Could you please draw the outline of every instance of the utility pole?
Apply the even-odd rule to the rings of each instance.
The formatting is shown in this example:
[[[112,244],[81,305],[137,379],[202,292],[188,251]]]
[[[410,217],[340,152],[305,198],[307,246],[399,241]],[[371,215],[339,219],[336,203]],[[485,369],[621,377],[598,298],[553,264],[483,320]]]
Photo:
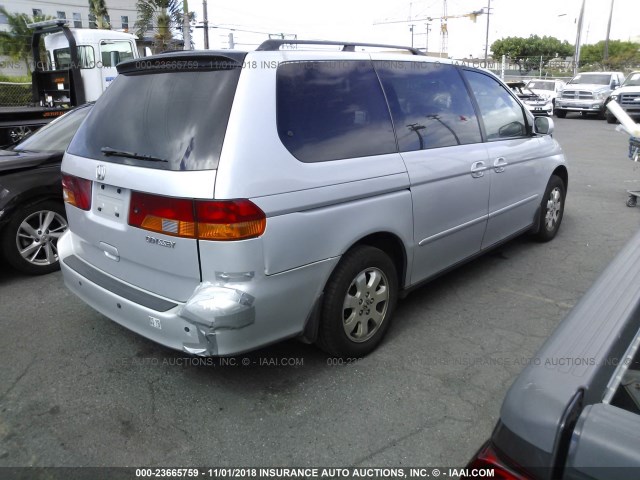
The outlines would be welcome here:
[[[603,62],[605,65],[608,63],[609,51],[609,42],[611,25],[612,21],[612,17],[614,4],[614,0],[611,0],[610,12],[608,22],[606,36],[604,49]]]
[[[583,0],[579,16],[577,28],[576,41],[574,55],[574,68],[573,75],[575,76],[577,73],[579,65],[581,44],[580,46],[583,21],[585,5],[586,0]]]
[[[484,68],[487,68],[488,62],[488,49],[489,31],[490,9],[491,0],[488,0],[487,13],[486,35],[485,42],[484,64]]]
[[[431,24],[429,23],[425,23],[425,35],[426,39],[425,46],[425,53],[427,53],[428,55],[429,49],[428,50],[429,41],[430,26]]]
[[[203,0],[203,16],[204,38],[204,49],[207,50],[209,49],[209,44],[208,23],[207,1],[208,0]]]
[[[414,30],[415,24],[410,24],[409,27],[409,29],[411,33],[411,46],[413,49],[414,45]]]
[[[191,43],[190,26],[188,4],[188,0],[183,0],[183,37],[184,45],[183,50],[191,50]]]

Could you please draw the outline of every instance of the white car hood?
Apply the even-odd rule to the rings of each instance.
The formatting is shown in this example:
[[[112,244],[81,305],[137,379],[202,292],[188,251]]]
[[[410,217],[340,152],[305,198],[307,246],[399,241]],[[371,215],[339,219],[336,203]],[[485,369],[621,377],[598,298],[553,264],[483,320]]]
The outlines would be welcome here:
[[[596,84],[568,84],[564,87],[563,91],[570,90],[582,90],[594,92],[599,91],[605,91],[610,90],[609,85]]]
[[[617,94],[628,93],[636,93],[640,92],[640,86],[625,86],[617,89],[612,92],[612,94],[619,95]]]

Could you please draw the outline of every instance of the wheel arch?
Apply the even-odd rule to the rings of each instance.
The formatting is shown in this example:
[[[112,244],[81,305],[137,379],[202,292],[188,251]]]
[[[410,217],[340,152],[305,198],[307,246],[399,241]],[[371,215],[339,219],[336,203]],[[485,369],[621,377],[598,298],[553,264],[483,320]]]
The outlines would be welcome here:
[[[368,245],[380,249],[389,256],[396,267],[398,278],[398,283],[400,290],[404,289],[406,276],[408,267],[408,258],[405,246],[401,239],[396,235],[390,232],[384,231],[374,233],[370,234],[358,240],[345,250],[345,253],[354,248],[361,245]]]
[[[568,171],[566,167],[567,166],[561,165],[557,167],[556,167],[552,174],[557,176],[562,179],[563,182],[565,187],[565,195],[568,190]]]

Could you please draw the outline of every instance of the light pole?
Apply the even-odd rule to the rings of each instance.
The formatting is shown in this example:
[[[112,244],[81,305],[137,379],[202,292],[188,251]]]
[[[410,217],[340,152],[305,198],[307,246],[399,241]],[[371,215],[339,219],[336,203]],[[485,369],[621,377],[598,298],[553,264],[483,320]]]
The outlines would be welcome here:
[[[203,0],[203,17],[204,39],[204,49],[207,50],[209,49],[208,23],[207,0]]]
[[[608,63],[609,51],[609,41],[610,33],[612,18],[614,4],[614,0],[611,0],[611,4],[608,23],[607,28],[605,43],[604,49],[603,62],[605,65]]]
[[[488,0],[487,13],[486,34],[485,44],[484,63],[484,68],[487,68],[488,62],[488,48],[489,30],[490,8],[491,0]]]
[[[580,46],[581,38],[581,34],[583,21],[585,4],[586,0],[583,0],[578,21],[577,29],[576,40],[574,55],[574,70],[573,75],[575,76],[577,73],[579,65],[580,54],[581,44]]]

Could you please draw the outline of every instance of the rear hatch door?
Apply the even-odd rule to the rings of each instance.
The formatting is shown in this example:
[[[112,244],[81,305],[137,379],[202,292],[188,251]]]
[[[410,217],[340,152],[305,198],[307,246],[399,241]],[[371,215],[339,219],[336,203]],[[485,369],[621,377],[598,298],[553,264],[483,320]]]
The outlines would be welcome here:
[[[178,301],[187,300],[201,279],[198,246],[189,218],[193,221],[194,199],[212,199],[217,166],[244,54],[227,56],[180,53],[126,62],[118,66],[119,75],[99,100],[73,139],[63,160],[62,171],[66,182],[85,186],[91,200],[88,210],[66,203],[75,256],[116,278],[150,292]]]

